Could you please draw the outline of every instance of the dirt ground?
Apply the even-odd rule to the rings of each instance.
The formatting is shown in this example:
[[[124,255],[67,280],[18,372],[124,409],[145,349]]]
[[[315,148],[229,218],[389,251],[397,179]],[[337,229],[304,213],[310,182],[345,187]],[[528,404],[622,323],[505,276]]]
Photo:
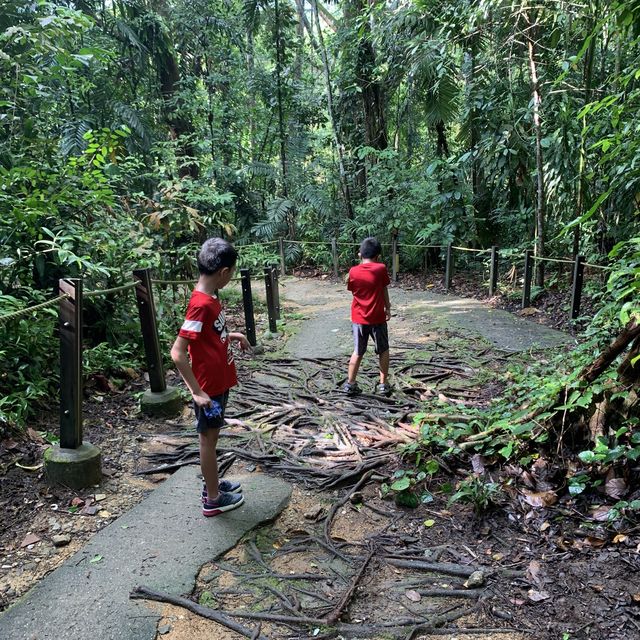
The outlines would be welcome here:
[[[449,503],[450,489],[471,472],[468,461],[444,462],[428,487],[434,499],[413,509],[399,506],[381,489],[397,469],[409,466],[398,452],[384,466],[377,468],[372,480],[337,509],[331,521],[327,548],[322,525],[335,502],[346,498],[347,488],[317,490],[296,482],[292,501],[276,521],[253,532],[225,557],[204,564],[190,599],[223,612],[287,612],[321,620],[338,606],[375,541],[376,546],[339,618],[344,630],[333,634],[322,624],[281,625],[265,620],[260,630],[267,638],[354,637],[373,639],[400,636],[380,629],[399,620],[442,619],[437,631],[415,626],[412,638],[576,640],[629,640],[640,637],[640,526],[630,522],[615,526],[586,515],[566,494],[553,504],[529,504],[518,484],[520,471],[513,468],[502,502],[480,515],[463,502]],[[53,414],[28,430],[25,436],[0,442],[0,611],[7,607],[83,545],[95,533],[143,499],[166,475],[135,475],[151,466],[148,456],[171,447],[165,435],[192,428],[189,408],[177,420],[151,421],[138,413],[136,395],[148,385],[143,377],[130,379],[118,390],[105,392],[92,380],[85,390],[85,437],[103,450],[104,479],[100,486],[77,492],[45,484],[41,466],[46,434],[57,420]],[[181,607],[155,604],[163,614],[157,637],[169,640],[232,639],[244,637]],[[482,404],[504,389],[498,375],[504,364],[487,358],[487,368],[478,373],[473,400]],[[438,341],[435,350],[447,354],[465,347],[462,337],[452,330],[446,337],[425,319],[419,332]],[[478,586],[465,586],[466,578],[419,567],[425,562],[477,568],[482,573]],[[264,375],[258,355],[250,362],[239,361],[242,384],[250,384],[252,376]],[[272,352],[283,348],[303,320],[286,318],[284,335],[269,345]],[[458,385],[462,398],[467,397],[469,380],[447,381],[449,392]],[[251,463],[238,458],[225,475],[231,477]],[[239,620],[253,629],[256,621]],[[405,558],[412,566],[396,566]]]

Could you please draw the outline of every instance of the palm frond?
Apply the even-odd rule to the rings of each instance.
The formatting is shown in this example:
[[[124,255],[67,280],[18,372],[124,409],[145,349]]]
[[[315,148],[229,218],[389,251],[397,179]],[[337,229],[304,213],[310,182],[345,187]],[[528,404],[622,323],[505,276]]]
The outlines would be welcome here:
[[[266,219],[258,222],[253,226],[252,231],[257,237],[267,239],[272,239],[282,235],[286,231],[287,223],[287,215],[294,206],[294,202],[287,198],[276,198],[267,205],[266,215]]]
[[[150,135],[136,110],[129,105],[121,102],[113,102],[112,108],[115,115],[120,119],[121,123],[127,125],[137,136],[140,140],[143,148],[146,150],[150,148],[152,140]]]
[[[81,155],[87,145],[87,141],[84,139],[84,135],[93,127],[87,120],[74,120],[64,123],[60,143],[60,149],[63,156],[77,156]]]

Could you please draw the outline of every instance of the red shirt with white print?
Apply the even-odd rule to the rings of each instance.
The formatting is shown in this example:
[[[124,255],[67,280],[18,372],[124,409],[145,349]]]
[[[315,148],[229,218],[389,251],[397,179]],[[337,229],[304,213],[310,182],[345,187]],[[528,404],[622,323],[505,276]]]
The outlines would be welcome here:
[[[204,392],[211,396],[221,395],[237,384],[237,377],[233,354],[231,349],[224,311],[220,302],[216,297],[194,290],[191,295],[184,322],[178,334],[189,341],[188,349],[191,360],[191,367],[198,382]]]

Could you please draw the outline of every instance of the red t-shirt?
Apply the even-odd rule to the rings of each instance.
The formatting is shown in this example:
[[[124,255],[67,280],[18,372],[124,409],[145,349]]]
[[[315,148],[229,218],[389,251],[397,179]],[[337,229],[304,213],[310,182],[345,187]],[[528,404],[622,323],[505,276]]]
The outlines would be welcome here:
[[[194,290],[191,295],[184,322],[178,334],[189,341],[188,347],[193,372],[203,391],[210,396],[219,396],[237,384],[237,378],[233,352],[230,348],[224,310],[216,297]]]
[[[380,262],[369,262],[360,264],[350,269],[347,287],[353,294],[351,317],[353,323],[371,325],[386,322],[384,293],[385,287],[391,283],[385,264]]]

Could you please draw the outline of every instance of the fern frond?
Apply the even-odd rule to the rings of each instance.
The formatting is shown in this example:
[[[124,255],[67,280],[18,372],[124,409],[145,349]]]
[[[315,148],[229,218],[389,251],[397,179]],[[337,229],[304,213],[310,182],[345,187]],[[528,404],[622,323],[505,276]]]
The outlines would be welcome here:
[[[139,116],[137,111],[127,104],[120,102],[113,102],[112,108],[115,115],[137,135],[141,142],[144,149],[149,149],[151,145],[151,137],[145,126]]]
[[[60,141],[60,149],[63,156],[77,156],[81,155],[87,145],[87,141],[84,139],[84,135],[92,128],[91,124],[85,120],[75,120],[67,122],[63,125],[62,134]]]

